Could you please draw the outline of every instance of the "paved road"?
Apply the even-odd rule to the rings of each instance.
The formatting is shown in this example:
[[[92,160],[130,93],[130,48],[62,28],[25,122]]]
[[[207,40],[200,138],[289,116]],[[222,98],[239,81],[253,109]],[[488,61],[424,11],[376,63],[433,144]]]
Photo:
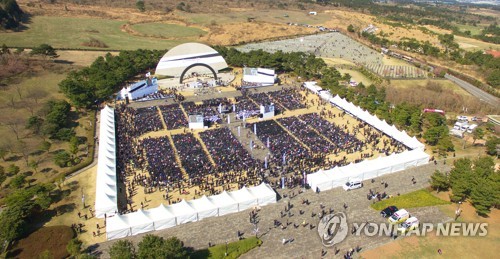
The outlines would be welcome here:
[[[369,181],[364,182],[365,186],[361,189],[346,192],[341,188],[337,188],[317,194],[310,190],[291,198],[282,198],[275,204],[264,206],[259,213],[259,235],[263,241],[263,245],[246,254],[241,258],[321,258],[320,253],[323,248],[316,227],[319,222],[318,217],[311,217],[311,212],[318,213],[320,202],[324,205],[326,210],[333,207],[335,211],[346,211],[348,224],[356,222],[361,223],[369,221],[377,223],[385,221],[377,212],[369,207],[371,201],[367,200],[366,195],[369,189],[385,191],[389,194],[406,193],[428,186],[430,175],[437,169],[445,172],[451,168],[441,162],[437,165],[431,164],[380,177],[373,184]],[[186,246],[196,249],[206,248],[208,243],[217,244],[222,244],[227,241],[231,242],[236,240],[236,234],[237,230],[244,232],[245,237],[252,236],[253,226],[249,221],[249,210],[220,217],[207,218],[201,221],[186,224],[160,231],[150,233],[165,237],[176,236],[182,240]],[[378,237],[354,236],[348,235],[347,239],[342,242],[335,247],[341,251],[335,256],[332,248],[327,249],[327,258],[341,258],[346,251],[359,245],[364,250],[379,246],[392,240],[386,236]],[[434,206],[421,208],[409,209],[410,212],[424,222],[444,222],[450,220]],[[109,241],[91,246],[100,258],[109,258],[107,251],[115,241]],[[279,217],[288,199],[293,206],[291,210],[292,216]],[[291,224],[284,230],[272,227],[274,218],[284,223],[288,220]],[[315,227],[301,227],[295,228],[292,224],[300,224],[304,220]],[[281,244],[283,238],[294,238],[294,242],[285,245]],[[136,244],[141,240],[142,235],[127,238]],[[297,190],[278,190],[281,197],[293,191],[297,194]],[[385,189],[379,182],[383,180],[390,185]],[[311,205],[305,205],[301,202],[303,198],[310,201]],[[414,176],[417,181],[416,185],[412,184],[410,179]],[[347,210],[342,209],[344,202],[349,206]],[[304,213],[300,215],[299,211],[303,209]]]
[[[480,100],[489,104],[496,108],[500,107],[500,103],[499,98],[496,97],[476,87],[469,83],[451,75],[447,74],[446,73],[445,77],[464,89],[465,90],[474,96],[480,99]]]

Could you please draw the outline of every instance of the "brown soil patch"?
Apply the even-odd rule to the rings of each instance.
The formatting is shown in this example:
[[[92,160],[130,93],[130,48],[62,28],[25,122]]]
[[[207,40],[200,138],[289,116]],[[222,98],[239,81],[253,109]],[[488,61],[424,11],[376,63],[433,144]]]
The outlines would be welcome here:
[[[73,230],[67,226],[55,226],[51,227],[45,227],[38,230],[31,234],[27,237],[19,241],[9,253],[7,257],[10,258],[30,258],[28,259],[37,258],[43,251],[49,250],[53,258],[65,258],[69,255],[66,250],[66,245],[74,236]]]
[[[468,201],[460,205],[461,214],[457,221],[464,222],[475,222],[488,223],[488,235],[485,237],[448,237],[436,236],[434,231],[423,237],[413,236],[397,240],[371,250],[364,251],[361,255],[362,258],[398,258],[416,257],[425,258],[439,258],[444,255],[448,258],[459,258],[465,256],[469,258],[487,258],[494,257],[498,251],[497,244],[499,235],[500,210],[492,209],[490,215],[486,218],[478,216],[474,208]],[[440,206],[441,211],[450,217],[454,217],[455,210],[457,209],[457,204],[453,204]],[[444,192],[436,193],[432,193],[443,200],[449,200],[450,192]],[[442,255],[438,254],[437,249],[442,249]]]

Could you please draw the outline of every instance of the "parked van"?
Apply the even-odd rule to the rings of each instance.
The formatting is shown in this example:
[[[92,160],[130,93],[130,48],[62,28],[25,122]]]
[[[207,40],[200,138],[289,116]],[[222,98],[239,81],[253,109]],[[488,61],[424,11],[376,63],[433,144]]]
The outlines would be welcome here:
[[[395,224],[403,222],[410,217],[409,212],[408,213],[405,209],[401,209],[396,212],[390,217],[389,216],[388,222],[392,224]]]
[[[468,133],[471,133],[476,129],[478,125],[476,124],[473,124],[469,125],[469,126],[467,130]]]
[[[419,224],[419,220],[415,217],[410,217],[398,227],[398,231],[402,233],[403,234],[409,231],[413,230],[417,228]]]
[[[357,189],[363,187],[363,185],[361,181],[358,180],[348,181],[345,185],[343,185],[344,190],[350,190]]]

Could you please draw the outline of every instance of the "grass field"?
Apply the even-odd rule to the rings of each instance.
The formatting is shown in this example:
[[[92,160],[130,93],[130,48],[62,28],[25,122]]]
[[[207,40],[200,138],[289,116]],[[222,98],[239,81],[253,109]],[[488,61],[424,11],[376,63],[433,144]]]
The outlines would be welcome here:
[[[459,94],[463,96],[470,96],[470,94],[466,91],[452,82],[448,80],[434,79],[428,79],[424,80],[391,80],[390,82],[390,86],[392,87],[405,89],[403,88],[425,88],[428,83],[431,82],[439,84],[439,85],[445,89],[449,89],[453,91],[455,93]]]
[[[19,82],[15,83],[10,83],[7,87],[3,87],[2,95],[0,97],[0,122],[3,124],[0,127],[0,144],[4,147],[11,147],[13,153],[9,153],[5,160],[0,160],[0,165],[6,168],[12,164],[19,166],[21,173],[28,173],[27,180],[35,183],[50,181],[62,174],[67,172],[70,168],[66,167],[62,168],[54,165],[53,158],[56,151],[69,148],[68,142],[53,140],[48,140],[52,143],[49,152],[40,152],[40,146],[44,138],[33,134],[25,128],[26,122],[30,116],[38,114],[39,111],[48,100],[58,100],[63,99],[63,95],[59,91],[58,83],[66,77],[64,70],[67,65],[60,65],[51,70],[61,70],[61,73],[47,71],[34,73],[35,75],[28,76]],[[92,142],[92,136],[89,137],[89,114],[85,115],[81,114],[79,120],[74,122],[79,124],[74,128],[77,136],[84,137]],[[26,161],[22,155],[22,150],[25,150],[26,157],[31,161],[36,161],[38,165],[36,171],[26,165]],[[85,152],[85,145],[81,144],[77,156],[82,156]],[[39,99],[36,101],[30,96],[34,92],[38,93]],[[10,181],[8,178],[3,184],[3,186],[8,185]],[[6,194],[4,188],[0,193],[0,197]],[[4,126],[4,122],[10,124],[10,126]],[[16,131],[19,138],[16,137]]]
[[[437,198],[428,191],[424,189],[420,190],[394,197],[372,204],[371,207],[377,210],[381,210],[389,206],[393,205],[399,208],[411,208],[422,207],[433,206],[437,205],[450,204],[450,202]]]
[[[209,258],[230,258],[232,259],[240,257],[243,254],[260,245],[263,242],[255,237],[251,237],[236,242],[228,243],[227,246],[227,256],[225,256],[226,250],[226,244],[220,244],[207,249],[197,251],[190,257],[194,259]]]
[[[480,34],[482,29],[483,29],[483,26],[477,26],[467,25],[459,24],[455,24],[460,30],[460,31],[464,32],[467,31],[467,30],[471,32],[471,35],[478,35]]]
[[[324,13],[318,13],[318,15],[308,15],[308,11],[302,11],[280,10],[273,9],[272,11],[237,11],[229,13],[216,13],[210,14],[188,13],[184,15],[189,22],[205,26],[211,25],[214,22],[218,24],[222,24],[243,22],[247,22],[248,18],[255,18],[256,21],[262,21],[274,23],[288,23],[286,22],[309,24],[321,24],[331,19],[332,15]]]
[[[351,80],[353,80],[359,83],[361,82],[366,86],[368,86],[373,83],[373,82],[364,75],[358,71],[349,69],[342,69],[338,68],[337,70],[342,74],[346,74],[347,73],[351,75]]]
[[[499,50],[500,46],[495,44],[489,43],[474,39],[458,36],[454,36],[455,40],[460,46],[462,48],[469,51],[480,50],[489,50],[487,49]]]
[[[201,35],[205,35],[207,33],[202,30],[197,28],[184,26],[175,24],[157,23],[144,23],[140,24],[131,25],[133,29],[138,32],[145,35],[149,35],[157,37],[172,38],[183,38],[195,39]]]
[[[83,43],[87,42],[92,38],[102,41],[112,49],[136,49],[140,48],[147,49],[167,49],[181,43],[186,42],[185,40],[164,40],[153,38],[148,38],[131,35],[120,30],[120,26],[126,23],[125,21],[110,20],[94,18],[51,17],[43,16],[33,16],[31,22],[26,30],[21,32],[5,33],[0,33],[0,44],[5,44],[9,46],[22,47],[30,47],[45,43],[49,44],[57,48],[89,48],[82,45]]]

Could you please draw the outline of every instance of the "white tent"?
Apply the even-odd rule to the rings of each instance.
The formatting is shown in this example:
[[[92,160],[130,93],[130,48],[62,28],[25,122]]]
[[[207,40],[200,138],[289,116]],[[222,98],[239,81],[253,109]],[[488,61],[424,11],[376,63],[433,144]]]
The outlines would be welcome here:
[[[230,192],[229,194],[238,204],[238,211],[242,211],[257,205],[257,198],[251,194],[247,188],[245,187],[244,187],[236,191]]]
[[[132,234],[131,229],[128,222],[126,217],[118,214],[114,216],[106,218],[106,230],[107,240],[111,240],[126,237],[131,235]]]
[[[153,220],[154,228],[156,230],[160,230],[176,226],[176,219],[174,215],[170,212],[164,204],[160,204],[158,207],[144,211],[149,218]]]
[[[307,182],[313,191],[320,190],[320,191],[332,189],[332,180],[329,175],[330,174],[326,174],[323,170],[319,170],[318,172],[312,173],[307,175]]]
[[[182,200],[181,202],[170,205],[167,207],[172,213],[176,218],[177,225],[184,224],[184,223],[193,222],[197,221],[197,214],[196,210],[191,207],[185,200]]]
[[[97,218],[103,218],[105,214],[108,216],[112,216],[118,211],[117,204],[117,194],[116,171],[115,135],[114,114],[114,110],[107,106],[101,110],[100,117],[99,142],[97,171],[96,182],[96,188],[95,211]]]
[[[275,191],[268,185],[263,182],[260,185],[252,187],[248,189],[253,196],[257,198],[258,205],[261,206],[268,205],[266,204],[276,203],[276,195]]]
[[[352,163],[346,166],[334,168],[326,171],[320,170],[317,172],[307,175],[307,181],[313,190],[317,188],[322,191],[341,186],[349,180],[365,180],[374,178],[383,175],[398,172],[415,166],[426,165],[429,161],[429,155],[422,150],[416,148],[415,150],[407,151],[397,154],[392,154],[386,157],[382,157],[372,160],[366,160],[356,164]]]
[[[218,210],[216,206],[204,195],[202,197],[198,199],[192,200],[188,202],[191,207],[194,208],[197,213],[197,220],[201,220],[204,218],[213,217],[218,215]]]
[[[143,210],[138,210],[138,211],[124,215],[126,218],[131,230],[131,235],[135,235],[148,232],[153,231],[155,230],[154,226],[153,221]]]
[[[218,215],[221,216],[232,213],[237,212],[238,212],[238,203],[225,191],[224,191],[220,194],[211,196],[208,198],[218,209]]]

